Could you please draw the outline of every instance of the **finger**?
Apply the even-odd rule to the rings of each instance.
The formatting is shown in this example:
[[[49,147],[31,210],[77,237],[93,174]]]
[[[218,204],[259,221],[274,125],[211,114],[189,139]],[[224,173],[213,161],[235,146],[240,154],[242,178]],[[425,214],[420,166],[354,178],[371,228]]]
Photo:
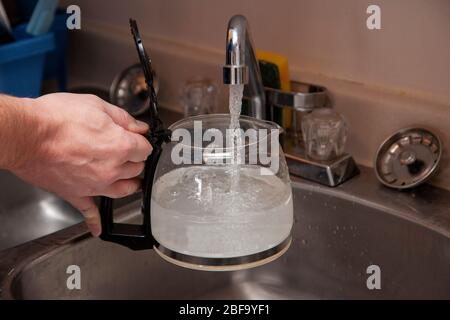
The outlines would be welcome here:
[[[129,140],[128,143],[127,153],[125,155],[125,162],[133,162],[137,163],[146,161],[153,149],[151,145],[148,140],[141,135],[132,133],[127,134]]]
[[[109,103],[105,103],[105,111],[112,119],[116,124],[129,131],[140,134],[144,134],[148,132],[149,126],[145,122],[139,121],[133,118],[129,113],[124,110]]]
[[[136,178],[137,179],[121,180],[116,182],[102,190],[100,195],[115,199],[123,198],[136,193],[141,189],[141,180]]]
[[[126,180],[138,177],[144,170],[145,166],[145,162],[136,163],[132,162],[128,162],[126,163],[120,167],[119,171],[118,180]]]
[[[84,198],[78,198],[69,200],[70,203],[81,212],[85,219],[85,223],[86,223],[91,233],[95,237],[99,237],[102,231],[101,226],[101,221],[99,211],[92,197],[86,197]]]

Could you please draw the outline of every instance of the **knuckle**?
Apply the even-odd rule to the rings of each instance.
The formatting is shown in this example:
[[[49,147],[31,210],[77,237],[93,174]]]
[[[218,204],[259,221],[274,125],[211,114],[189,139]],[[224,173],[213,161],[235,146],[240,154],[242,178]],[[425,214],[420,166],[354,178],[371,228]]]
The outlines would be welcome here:
[[[136,184],[132,182],[127,182],[119,185],[118,188],[117,192],[120,197],[124,197],[133,194],[136,190]]]
[[[141,163],[140,163],[135,167],[137,167],[136,172],[136,176],[138,176],[143,173],[143,172],[145,168],[145,163],[143,162]]]
[[[145,151],[147,155],[150,155],[153,149],[153,148],[149,141],[143,137],[142,136],[144,147],[145,145]]]
[[[116,107],[116,112],[118,117],[121,122],[125,123],[129,121],[130,119],[130,115],[125,110]]]
[[[83,216],[86,221],[93,221],[97,219],[97,215],[94,211],[94,206],[90,205],[92,206],[86,207],[82,207],[85,209],[80,209],[80,213],[81,212]]]
[[[141,153],[147,156],[149,156],[151,153],[153,148],[148,140],[142,136],[138,136],[137,139],[134,140],[134,144],[133,147],[134,147],[133,151],[138,150],[141,155]]]
[[[138,143],[137,139],[129,139],[130,150],[128,151],[135,151],[138,147]]]
[[[96,117],[99,119],[96,119],[96,127],[99,128],[102,132],[106,131],[112,127],[112,123],[111,119],[105,114],[101,114],[103,115]]]
[[[83,216],[85,220],[90,221],[95,221],[98,217],[99,216],[97,208],[94,202],[92,201],[88,201],[84,198],[77,198],[77,199],[70,201],[69,199],[69,201]]]
[[[130,178],[134,178],[137,177],[143,173],[145,166],[145,164],[143,163],[139,163],[137,164],[133,164],[133,166],[129,168],[128,173]]]
[[[100,173],[100,178],[104,183],[109,184],[110,184],[116,181],[118,177],[119,173],[117,169],[112,167],[106,166],[104,166]]]
[[[93,103],[99,105],[97,104],[102,104],[103,102],[103,100],[96,95],[92,94],[87,94],[86,97],[88,99]]]
[[[137,147],[137,141],[134,139],[130,138],[130,137],[124,130],[123,134],[123,138],[122,140],[121,151],[125,154],[123,155],[128,155],[134,151]]]

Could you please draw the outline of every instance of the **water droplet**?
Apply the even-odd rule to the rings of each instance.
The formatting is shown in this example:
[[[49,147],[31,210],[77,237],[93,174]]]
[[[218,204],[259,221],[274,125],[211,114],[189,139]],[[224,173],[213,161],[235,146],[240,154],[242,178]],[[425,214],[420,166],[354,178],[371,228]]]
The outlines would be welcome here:
[[[308,243],[308,241],[304,239],[303,241],[302,239],[302,244],[306,246]]]
[[[308,225],[308,230],[311,230],[312,229],[311,225]]]

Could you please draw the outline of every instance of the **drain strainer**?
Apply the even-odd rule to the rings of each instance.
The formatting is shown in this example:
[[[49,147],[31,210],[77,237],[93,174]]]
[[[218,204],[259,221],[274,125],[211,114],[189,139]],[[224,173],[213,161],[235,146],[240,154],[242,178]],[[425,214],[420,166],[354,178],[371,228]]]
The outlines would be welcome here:
[[[411,188],[420,185],[429,179],[437,170],[442,153],[442,147],[440,139],[428,130],[420,128],[410,128],[398,131],[384,142],[377,153],[375,166],[378,179],[385,185],[392,188],[401,189]]]

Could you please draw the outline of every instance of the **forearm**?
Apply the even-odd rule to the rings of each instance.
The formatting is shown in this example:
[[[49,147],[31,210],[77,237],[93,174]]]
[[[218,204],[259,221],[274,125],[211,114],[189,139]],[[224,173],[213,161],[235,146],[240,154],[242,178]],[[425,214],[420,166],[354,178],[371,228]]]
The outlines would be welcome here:
[[[33,100],[25,98],[18,98],[2,95],[0,95],[0,168],[13,171],[25,165],[32,157],[38,147],[39,137],[39,125],[38,121],[34,115],[33,105]]]

